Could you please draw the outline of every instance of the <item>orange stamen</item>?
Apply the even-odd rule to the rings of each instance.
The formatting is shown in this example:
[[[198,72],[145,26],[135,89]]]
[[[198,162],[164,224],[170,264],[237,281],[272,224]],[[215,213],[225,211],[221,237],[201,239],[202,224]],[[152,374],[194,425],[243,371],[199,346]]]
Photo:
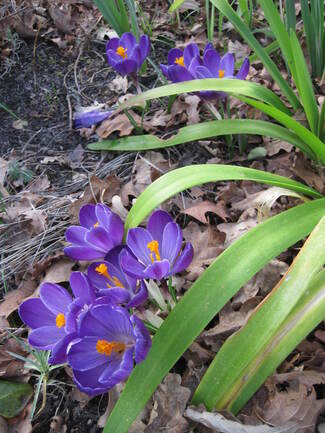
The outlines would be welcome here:
[[[97,221],[94,225],[93,223],[93,227],[96,228],[99,226],[99,222]]]
[[[66,323],[64,314],[63,313],[59,313],[56,317],[56,326],[59,328],[64,327]]]
[[[219,71],[219,78],[223,78],[225,74],[225,71],[221,69],[219,69],[218,73]]]
[[[121,342],[117,342],[113,341],[114,342],[109,342],[106,340],[98,340],[96,344],[96,349],[98,353],[103,354],[106,356],[110,356],[112,352],[121,353],[125,351],[126,346],[125,344]]]
[[[158,241],[154,240],[147,244],[147,246],[151,253],[150,256],[151,261],[154,262],[155,260],[160,261],[161,259],[159,249],[159,245]],[[153,255],[153,254],[155,254],[155,259]]]
[[[112,282],[114,284],[107,283],[107,287],[109,288],[114,287],[123,287],[123,285],[119,279],[115,276],[112,277],[108,272],[108,268],[107,268],[106,264],[102,263],[96,267],[95,270],[99,274],[104,276]]]
[[[127,49],[121,46],[120,46],[116,49],[116,53],[124,59],[127,58],[127,54],[126,53]]]
[[[174,63],[183,67],[185,67],[184,61],[184,57],[182,56],[180,57],[175,59]]]

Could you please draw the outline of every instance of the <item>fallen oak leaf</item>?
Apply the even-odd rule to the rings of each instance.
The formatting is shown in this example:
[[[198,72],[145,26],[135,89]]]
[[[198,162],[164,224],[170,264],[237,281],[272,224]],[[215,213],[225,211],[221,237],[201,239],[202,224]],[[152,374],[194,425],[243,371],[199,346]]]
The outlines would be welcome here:
[[[218,203],[213,203],[209,201],[203,201],[191,207],[186,209],[181,212],[192,217],[196,219],[204,224],[208,224],[209,222],[206,216],[207,212],[213,213],[220,217],[223,221],[227,221],[229,217],[227,210],[223,201],[219,201]]]
[[[130,135],[134,128],[134,125],[130,121],[126,114],[122,113],[115,117],[104,120],[96,130],[97,135],[101,138],[106,138],[110,136],[114,132],[119,132],[119,136],[126,136]],[[140,125],[142,119],[137,114],[130,110],[129,113],[133,118],[137,125]]]

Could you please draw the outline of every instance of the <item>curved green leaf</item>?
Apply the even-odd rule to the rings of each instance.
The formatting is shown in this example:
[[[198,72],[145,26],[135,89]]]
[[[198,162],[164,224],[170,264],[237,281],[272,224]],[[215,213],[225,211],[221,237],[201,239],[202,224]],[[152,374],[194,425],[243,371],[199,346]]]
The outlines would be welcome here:
[[[198,335],[223,306],[240,288],[244,284],[270,260],[295,243],[310,232],[325,212],[325,198],[300,205],[271,218],[255,227],[236,241],[221,254],[217,258],[192,286],[181,300],[171,312],[153,339],[153,345],[146,359],[136,367],[129,379],[122,394],[109,418],[103,433],[126,433],[134,420],[143,408],[153,392],[170,369]]]
[[[18,415],[25,406],[29,398],[33,391],[33,387],[31,385],[24,383],[4,380],[0,379],[0,415],[6,418],[11,418]]]
[[[211,121],[192,125],[179,129],[177,134],[168,139],[161,139],[153,135],[130,136],[112,140],[105,140],[98,142],[89,144],[88,148],[92,150],[133,151],[159,149],[185,143],[228,134],[250,134],[267,136],[285,141],[292,144],[307,154],[314,160],[315,156],[300,138],[295,134],[287,129],[275,124],[268,122],[259,120],[239,119],[227,119],[223,120]]]
[[[242,21],[229,4],[227,0],[210,0],[229,20],[258,56],[275,81],[277,82],[283,93],[287,98],[295,109],[300,108],[300,103],[287,81],[283,78],[281,73],[264,48],[259,43],[252,33],[247,25]]]
[[[300,183],[281,176],[249,168],[223,165],[206,164],[204,165],[194,165],[181,168],[171,171],[162,176],[145,189],[131,209],[125,223],[125,231],[136,226],[158,206],[169,198],[182,191],[189,188],[206,183],[229,180],[249,180],[272,185],[292,190],[308,196],[319,198],[323,197],[320,193]]]
[[[258,84],[251,82],[242,80],[222,78],[215,79],[210,78],[208,79],[192,80],[163,86],[152,89],[131,98],[119,106],[119,107],[114,114],[131,107],[138,105],[142,106],[145,101],[171,95],[191,92],[206,91],[219,91],[230,93],[230,94],[246,96],[262,101],[275,107],[289,115],[291,114],[290,110],[286,107],[275,93],[268,89]]]
[[[209,367],[195,393],[193,399],[194,404],[204,403],[210,411],[214,406],[218,409],[227,409],[236,412],[242,407],[256,390],[254,385],[263,383],[265,379],[265,370],[256,376],[256,371],[267,355],[268,351],[272,351],[281,334],[279,330],[291,312],[295,308],[306,291],[312,279],[321,269],[325,262],[325,219],[323,217],[302,248],[287,272],[278,284],[268,296],[258,307],[250,317],[245,326],[238,332],[230,337],[222,347]],[[278,366],[273,365],[273,370]]]

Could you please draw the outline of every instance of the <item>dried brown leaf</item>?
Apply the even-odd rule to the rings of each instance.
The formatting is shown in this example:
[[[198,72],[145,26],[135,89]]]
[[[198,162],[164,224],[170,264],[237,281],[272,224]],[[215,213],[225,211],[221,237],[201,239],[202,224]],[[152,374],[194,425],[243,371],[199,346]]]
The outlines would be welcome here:
[[[226,221],[229,216],[227,210],[223,201],[219,201],[218,203],[213,203],[209,201],[203,201],[195,205],[182,211],[182,213],[186,214],[196,219],[204,224],[208,224],[209,222],[206,213],[210,212],[215,214],[219,216],[222,220]]]
[[[96,132],[100,138],[106,138],[110,136],[114,132],[119,132],[120,137],[130,135],[134,128],[133,124],[130,121],[126,114],[123,113],[115,117],[104,120],[96,130]],[[130,110],[129,112],[137,124],[140,125],[142,119],[137,114]]]

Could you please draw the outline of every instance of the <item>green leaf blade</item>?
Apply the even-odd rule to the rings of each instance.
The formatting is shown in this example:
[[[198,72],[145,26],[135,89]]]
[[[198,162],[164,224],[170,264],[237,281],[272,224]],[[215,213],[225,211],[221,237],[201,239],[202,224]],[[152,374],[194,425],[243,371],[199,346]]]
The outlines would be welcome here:
[[[28,384],[20,382],[7,381],[0,379],[0,415],[6,418],[11,418],[19,414],[26,404],[30,395],[32,394],[33,390],[32,386]]]

